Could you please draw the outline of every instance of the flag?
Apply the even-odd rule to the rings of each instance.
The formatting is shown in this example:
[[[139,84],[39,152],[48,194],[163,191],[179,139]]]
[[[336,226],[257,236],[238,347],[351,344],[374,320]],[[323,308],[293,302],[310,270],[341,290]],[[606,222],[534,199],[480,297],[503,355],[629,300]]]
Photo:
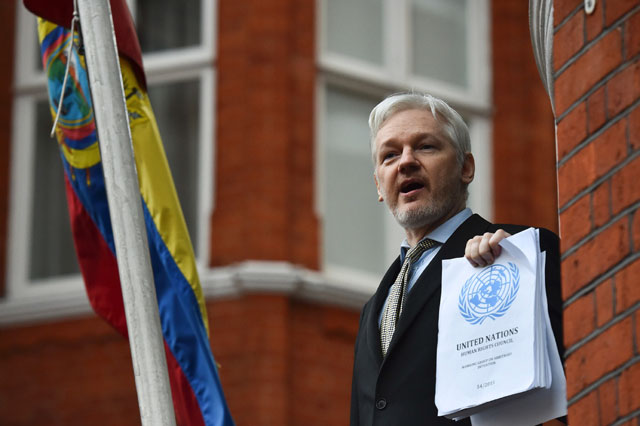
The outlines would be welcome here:
[[[121,69],[138,176],[144,220],[147,233],[175,413],[179,425],[233,425],[222,390],[216,366],[209,345],[206,307],[197,272],[193,250],[147,94],[139,46],[130,15],[123,0],[111,0],[111,6],[120,56]],[[56,117],[60,95],[64,93],[56,134],[60,150],[74,242],[88,296],[94,310],[125,337],[127,331],[102,167],[84,56],[75,46],[67,58],[68,44],[80,37],[66,28],[71,23],[72,1],[59,2],[36,0],[25,0],[25,6],[39,16],[38,29],[43,65],[47,77],[51,114]],[[71,68],[66,86],[62,87],[67,62]]]

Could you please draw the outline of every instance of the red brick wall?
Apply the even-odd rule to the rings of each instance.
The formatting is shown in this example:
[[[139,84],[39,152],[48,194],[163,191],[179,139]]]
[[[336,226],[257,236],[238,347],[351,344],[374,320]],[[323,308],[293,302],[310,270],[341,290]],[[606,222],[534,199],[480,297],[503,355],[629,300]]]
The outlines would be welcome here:
[[[554,42],[555,99],[557,118],[558,179],[560,222],[563,257],[562,267],[563,295],[565,302],[565,342],[567,349],[566,366],[570,424],[585,425],[636,423],[640,413],[640,367],[638,363],[640,343],[640,284],[640,214],[638,210],[640,197],[640,111],[638,107],[640,96],[640,3],[636,0],[597,0],[594,13],[586,16],[581,0],[555,0],[555,31]]]
[[[340,425],[348,423],[351,374],[353,350],[359,315],[352,311],[300,302],[281,295],[252,295],[241,298],[209,302],[208,307],[214,356],[221,365],[220,376],[232,415],[239,426],[272,425]],[[106,425],[135,425],[140,423],[128,343],[100,319],[89,317],[39,325],[0,329],[0,424],[13,426],[93,424]]]
[[[492,55],[494,115],[493,119],[494,175],[494,217],[497,222],[508,223],[517,223],[543,227],[557,231],[557,208],[555,158],[553,116],[548,96],[539,77],[532,51],[528,26],[528,1],[494,0],[492,4]]]
[[[5,283],[7,235],[9,195],[9,181],[10,171],[9,166],[12,119],[11,113],[12,103],[13,61],[4,61],[0,69],[0,296],[4,295]],[[4,50],[3,55],[7,58],[14,58],[15,22],[15,3],[11,1],[2,1],[0,5],[0,21],[4,23],[0,27],[0,39],[3,40]]]
[[[319,248],[318,221],[314,213],[314,155],[315,29],[315,2],[292,0],[249,1],[221,0],[219,4],[217,83],[216,173],[215,208],[212,220],[210,265],[217,266],[247,259],[285,260],[317,270]]]
[[[105,322],[97,318],[79,319],[35,326],[0,329],[0,424],[22,426],[43,424],[56,425],[90,424],[113,425],[140,424],[133,373],[127,341],[110,328]]]
[[[314,180],[315,2],[294,0],[250,1],[220,0],[218,13],[215,209],[212,218],[211,266],[218,266],[249,259],[283,260],[317,269],[320,246],[318,221],[313,208]],[[247,295],[240,298],[208,301],[214,356],[221,365],[220,376],[233,416],[239,425],[340,425],[348,422],[353,347],[359,318],[356,311],[301,302],[284,295]],[[127,342],[97,318],[89,317],[29,326],[0,328],[0,425],[59,424],[140,424]],[[526,1],[497,0],[492,3],[494,69],[496,193],[495,209],[498,220],[528,223],[555,229],[556,218],[553,153],[544,142],[554,137],[550,110],[533,62],[528,34]],[[596,289],[598,299],[610,302],[597,307],[598,328],[615,321],[612,331],[640,330],[637,317],[615,320],[638,300],[623,295],[633,293],[633,269],[610,277]],[[11,84],[11,67],[2,67],[0,82],[0,202],[7,204]],[[13,40],[14,2],[0,2],[0,14],[3,18],[3,40]],[[6,209],[0,208],[0,278],[4,264]],[[591,126],[606,127],[607,111],[590,108]],[[633,368],[607,386],[634,387]],[[599,228],[613,220],[607,209],[597,212]],[[608,185],[606,190],[595,191],[593,197],[614,199]],[[633,401],[615,394],[617,403],[626,408]],[[606,92],[602,89],[590,102],[604,102]],[[506,183],[519,189],[508,194],[500,188]],[[640,231],[627,238],[640,242]],[[514,167],[498,167],[507,159]],[[637,43],[631,34],[627,46]],[[639,228],[628,222],[627,231]]]

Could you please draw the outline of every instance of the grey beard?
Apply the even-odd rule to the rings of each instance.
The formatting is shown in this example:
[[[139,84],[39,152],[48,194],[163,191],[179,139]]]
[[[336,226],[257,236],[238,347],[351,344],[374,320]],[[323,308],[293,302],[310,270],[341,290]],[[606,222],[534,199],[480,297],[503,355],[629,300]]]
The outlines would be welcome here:
[[[454,194],[458,194],[458,191],[452,191],[444,197],[428,205],[422,206],[416,209],[411,209],[407,211],[401,211],[396,207],[392,212],[394,217],[403,229],[413,229],[422,228],[436,222],[449,213],[459,203],[459,198]]]
[[[399,211],[396,208],[393,212],[394,217],[403,229],[412,229],[421,228],[435,222],[446,213],[443,205],[437,206],[423,206],[418,209],[414,209],[407,211]]]

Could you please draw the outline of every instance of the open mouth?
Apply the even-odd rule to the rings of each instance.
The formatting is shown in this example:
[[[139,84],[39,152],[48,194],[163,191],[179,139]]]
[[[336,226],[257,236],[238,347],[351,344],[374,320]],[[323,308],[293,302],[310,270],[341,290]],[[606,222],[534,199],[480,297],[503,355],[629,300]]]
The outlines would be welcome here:
[[[407,194],[413,191],[418,190],[424,188],[424,184],[421,183],[416,181],[411,181],[405,183],[401,185],[400,192],[403,194]]]

